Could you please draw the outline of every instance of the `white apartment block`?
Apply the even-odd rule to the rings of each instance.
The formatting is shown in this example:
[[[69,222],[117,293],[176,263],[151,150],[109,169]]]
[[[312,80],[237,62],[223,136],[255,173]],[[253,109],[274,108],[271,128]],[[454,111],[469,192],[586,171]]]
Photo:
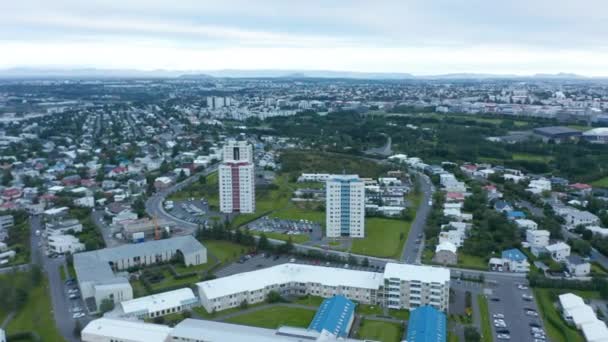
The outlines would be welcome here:
[[[526,240],[530,245],[530,247],[532,254],[538,257],[541,253],[545,252],[545,247],[549,245],[550,232],[545,230],[526,230]]]
[[[334,175],[326,181],[326,231],[327,237],[335,237],[348,236],[361,238],[365,236],[365,183],[356,175]]]
[[[245,141],[229,141],[223,148],[224,161],[219,167],[219,181],[220,211],[224,213],[231,213],[235,212],[244,213],[251,213],[255,212],[255,173],[253,161],[253,153],[252,146]]]
[[[68,253],[73,254],[77,252],[85,250],[85,246],[79,239],[74,236],[70,235],[50,235],[47,240],[47,244],[49,252],[52,253],[63,254]]]
[[[551,258],[556,261],[559,262],[564,261],[571,253],[571,249],[569,245],[563,242],[559,242],[554,244],[546,246],[545,248],[545,252],[550,254]]]
[[[244,301],[250,304],[263,302],[271,291],[275,291],[282,295],[300,296],[311,295],[325,298],[342,295],[353,301],[365,304],[379,305],[397,309],[411,309],[424,305],[431,305],[440,310],[447,310],[449,302],[450,272],[448,268],[388,263],[383,273],[371,272],[318,266],[295,264],[283,264],[263,269],[197,283],[199,297],[203,306],[208,312],[224,310],[237,307]]]

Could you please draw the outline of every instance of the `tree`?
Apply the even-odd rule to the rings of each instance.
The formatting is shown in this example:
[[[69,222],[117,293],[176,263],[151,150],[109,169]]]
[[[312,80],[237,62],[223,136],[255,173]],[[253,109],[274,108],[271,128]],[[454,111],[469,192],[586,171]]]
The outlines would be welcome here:
[[[591,252],[591,244],[587,241],[581,239],[578,239],[571,241],[572,250],[579,254],[583,256],[588,256]]]
[[[464,334],[465,342],[479,342],[481,339],[481,337],[477,329],[477,328],[470,326],[466,326],[464,332]]]
[[[73,334],[76,338],[80,339],[81,335],[82,328],[79,320],[76,320],[75,325],[73,329]]]
[[[364,267],[369,267],[369,260],[366,256],[366,258],[364,258],[361,265]]]
[[[268,240],[268,239],[264,233],[262,233],[259,238],[258,240],[257,249],[260,250],[269,250],[270,248],[270,244]]]
[[[589,230],[585,229],[582,234],[582,238],[587,241],[588,241],[592,240],[593,236],[593,232]]]
[[[7,169],[7,170],[4,171],[2,176],[2,180],[1,184],[5,186],[9,186],[12,181],[13,181],[13,177],[11,171]]]
[[[266,301],[269,303],[275,303],[280,302],[283,300],[280,294],[276,291],[271,291],[267,294]]]
[[[248,308],[248,304],[247,300],[243,300],[240,304],[239,306],[241,310],[242,309],[243,310]]]
[[[32,264],[30,268],[30,278],[33,286],[35,287],[41,284],[43,277],[42,271],[39,265],[37,264]]]
[[[109,298],[104,298],[100,304],[100,305],[99,309],[102,314],[113,310],[115,305],[114,301],[113,300]]]

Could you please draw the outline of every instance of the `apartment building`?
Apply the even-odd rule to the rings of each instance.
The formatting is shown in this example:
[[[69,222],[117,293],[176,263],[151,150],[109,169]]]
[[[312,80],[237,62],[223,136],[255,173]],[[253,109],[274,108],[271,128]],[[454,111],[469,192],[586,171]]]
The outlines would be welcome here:
[[[231,213],[235,212],[246,213],[253,213],[255,210],[255,170],[253,162],[253,150],[251,145],[245,141],[228,141],[223,148],[223,161],[219,168],[219,181],[220,211],[224,213]]]
[[[327,298],[340,295],[359,303],[385,306],[397,309],[409,309],[424,305],[431,305],[440,310],[448,309],[450,272],[448,268],[388,263],[383,273],[362,271],[311,265],[285,264],[197,283],[199,295],[202,304],[208,312],[224,310],[240,306],[243,301],[252,304],[263,302],[271,291],[275,291],[284,296],[300,296],[311,295]]]
[[[357,237],[361,238],[365,236],[365,183],[356,175],[333,175],[326,181],[326,233],[328,237],[339,237],[344,236]]]

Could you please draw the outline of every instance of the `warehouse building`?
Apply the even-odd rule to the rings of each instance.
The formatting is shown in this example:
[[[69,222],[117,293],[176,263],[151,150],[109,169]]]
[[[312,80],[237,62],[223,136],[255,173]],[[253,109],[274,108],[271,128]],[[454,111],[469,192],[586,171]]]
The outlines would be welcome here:
[[[128,280],[127,270],[132,267],[152,265],[161,262],[167,262],[176,257],[181,257],[186,266],[203,264],[207,262],[207,252],[205,247],[192,236],[183,236],[169,239],[159,240],[80,253],[74,254],[74,265],[83,299],[93,298],[98,307],[102,300],[107,298],[111,299],[116,303],[132,299],[133,292]]]
[[[285,264],[197,283],[200,301],[208,312],[224,310],[237,307],[243,302],[252,304],[264,301],[269,293],[274,291],[284,296],[297,296],[312,295],[326,298],[341,295],[358,303],[380,305],[396,309],[410,309],[425,305],[431,305],[440,310],[446,310],[448,305],[450,273],[449,269],[437,267],[387,263],[384,273],[371,272],[318,266],[294,264]]]
[[[431,306],[422,306],[412,311],[408,323],[408,327],[406,341],[411,342],[445,342],[447,334],[446,332],[447,322],[445,313],[438,310]]]
[[[119,306],[119,316],[124,317],[132,317],[140,319],[153,318],[181,312],[195,306],[199,303],[198,299],[190,288],[183,288],[177,290],[165,292],[148,296],[121,302]]]
[[[576,139],[580,137],[582,133],[577,130],[562,126],[552,126],[550,127],[544,127],[536,128],[532,131],[538,136],[545,142],[547,142],[551,140],[555,142],[562,142]]]

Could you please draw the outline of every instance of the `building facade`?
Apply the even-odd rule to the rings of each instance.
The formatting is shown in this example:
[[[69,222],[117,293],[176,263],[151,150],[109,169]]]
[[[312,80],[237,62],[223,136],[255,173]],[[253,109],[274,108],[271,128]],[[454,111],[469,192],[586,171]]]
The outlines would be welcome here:
[[[365,186],[363,181],[356,175],[334,175],[326,181],[326,233],[328,237],[340,237],[345,236],[361,238],[365,236]]]
[[[223,152],[224,158],[222,163],[219,167],[219,185],[220,211],[224,213],[231,213],[235,212],[244,213],[253,213],[255,210],[255,168],[253,162],[253,153],[252,146],[245,141],[230,141],[223,147]]]
[[[276,292],[284,296],[300,296],[311,295],[327,298],[340,295],[359,303],[385,306],[396,309],[411,309],[423,305],[431,305],[440,310],[448,309],[450,272],[447,268],[388,263],[383,273],[361,271],[329,267],[294,264],[284,264],[260,270],[242,273],[203,282],[197,284],[200,301],[208,312],[220,311],[240,306],[244,302],[251,304],[263,302],[270,292]]]

